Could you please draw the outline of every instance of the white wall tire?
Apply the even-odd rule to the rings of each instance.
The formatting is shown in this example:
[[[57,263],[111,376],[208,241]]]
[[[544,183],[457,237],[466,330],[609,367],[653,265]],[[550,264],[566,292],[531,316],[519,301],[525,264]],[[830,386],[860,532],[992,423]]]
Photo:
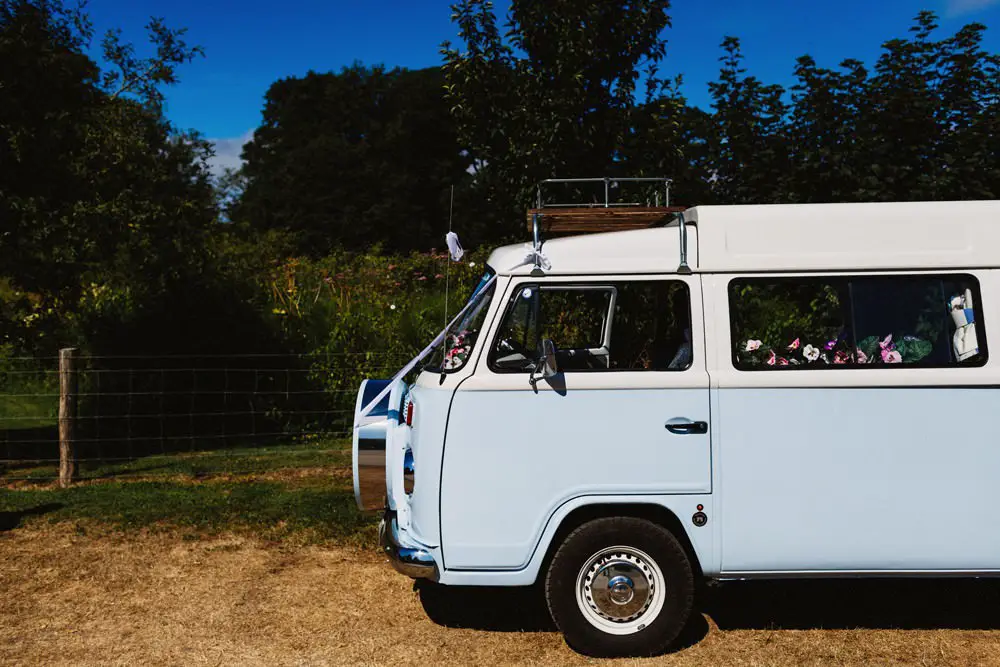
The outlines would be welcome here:
[[[572,648],[594,657],[647,656],[662,653],[681,631],[687,622],[693,606],[694,586],[692,569],[682,546],[668,530],[650,521],[629,517],[608,517],[585,523],[570,533],[556,551],[546,575],[546,598],[554,620]]]

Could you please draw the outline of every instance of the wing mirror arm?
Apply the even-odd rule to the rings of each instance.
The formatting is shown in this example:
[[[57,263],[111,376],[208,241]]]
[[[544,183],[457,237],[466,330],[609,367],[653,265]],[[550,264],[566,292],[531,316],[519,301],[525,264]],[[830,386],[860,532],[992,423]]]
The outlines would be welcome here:
[[[529,383],[534,391],[537,393],[537,384],[539,380],[551,378],[559,372],[556,356],[556,347],[552,340],[548,339],[544,339],[539,343],[538,358],[529,377]]]

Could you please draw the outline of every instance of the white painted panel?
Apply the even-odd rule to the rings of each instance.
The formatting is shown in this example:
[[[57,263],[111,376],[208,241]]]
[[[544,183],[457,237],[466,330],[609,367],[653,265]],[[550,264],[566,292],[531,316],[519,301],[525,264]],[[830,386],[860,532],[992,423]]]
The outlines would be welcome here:
[[[785,388],[721,389],[719,401],[722,436],[716,453],[721,463],[718,491],[721,509],[722,571],[843,570],[982,570],[1000,568],[1000,526],[996,523],[1000,497],[1000,388]]]
[[[709,421],[707,375],[691,370],[674,376],[696,373],[703,379],[696,388],[630,390],[576,389],[573,374],[565,373],[567,388],[564,395],[542,387],[536,395],[528,388],[526,375],[508,379],[523,383],[523,391],[473,390],[477,377],[470,378],[455,394],[448,428],[443,469],[441,506],[443,551],[447,568],[517,568],[525,566],[549,517],[560,505],[578,496],[623,494],[640,495],[707,492],[711,489],[709,435],[675,435],[666,430],[664,422],[673,417],[686,417],[693,421]],[[635,373],[608,373],[619,377]]]
[[[1000,201],[843,203],[716,206],[699,206],[687,210],[689,264],[696,272],[803,271],[992,268],[1000,267]],[[679,258],[679,235],[676,221],[664,227],[545,240],[542,250],[552,262],[548,274],[675,273]],[[531,247],[528,243],[497,248],[489,262],[501,274],[527,275],[533,266],[522,263]]]

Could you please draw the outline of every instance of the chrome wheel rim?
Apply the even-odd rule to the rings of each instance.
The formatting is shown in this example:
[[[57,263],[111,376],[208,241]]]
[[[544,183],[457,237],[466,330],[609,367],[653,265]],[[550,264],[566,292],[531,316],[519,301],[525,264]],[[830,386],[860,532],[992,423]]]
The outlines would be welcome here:
[[[641,631],[656,619],[662,610],[665,594],[662,572],[654,560],[645,553],[633,547],[623,546],[613,546],[599,551],[586,560],[577,577],[576,588],[577,603],[583,616],[595,627],[610,634],[621,635],[631,634]]]

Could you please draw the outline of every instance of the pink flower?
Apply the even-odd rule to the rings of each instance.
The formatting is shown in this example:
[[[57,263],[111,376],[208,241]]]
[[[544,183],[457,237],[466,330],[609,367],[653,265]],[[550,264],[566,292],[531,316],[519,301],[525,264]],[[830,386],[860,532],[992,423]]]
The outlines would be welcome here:
[[[857,363],[862,364],[868,363],[868,359],[864,352],[859,348],[856,350],[857,358]]]
[[[777,358],[777,365],[780,366],[787,366],[789,365],[789,361],[787,359],[778,357],[780,358]]]
[[[776,362],[776,356],[773,350],[771,350],[770,353],[769,357],[766,362],[768,366],[774,366]]]
[[[416,280],[421,281],[426,281],[427,279],[427,277],[425,276],[421,276]]]
[[[836,352],[834,356],[834,364],[845,364],[851,361],[847,352],[841,350]]]
[[[828,351],[833,349],[836,345],[837,344],[837,340],[836,339],[828,341],[824,346],[824,349]]]
[[[444,277],[443,274],[437,274],[433,277],[435,277],[435,279],[439,279]]]
[[[888,350],[892,350],[896,348],[892,342],[892,335],[890,334],[878,344],[883,351]]]
[[[746,341],[745,351],[749,352],[751,351],[755,351],[760,348],[761,344],[761,340],[751,339]]]
[[[883,349],[881,352],[882,359],[884,363],[901,363],[902,361],[901,355],[898,351],[894,350],[889,350]]]
[[[801,339],[797,338],[786,348],[789,350],[795,350],[799,348],[800,346],[800,340]]]

